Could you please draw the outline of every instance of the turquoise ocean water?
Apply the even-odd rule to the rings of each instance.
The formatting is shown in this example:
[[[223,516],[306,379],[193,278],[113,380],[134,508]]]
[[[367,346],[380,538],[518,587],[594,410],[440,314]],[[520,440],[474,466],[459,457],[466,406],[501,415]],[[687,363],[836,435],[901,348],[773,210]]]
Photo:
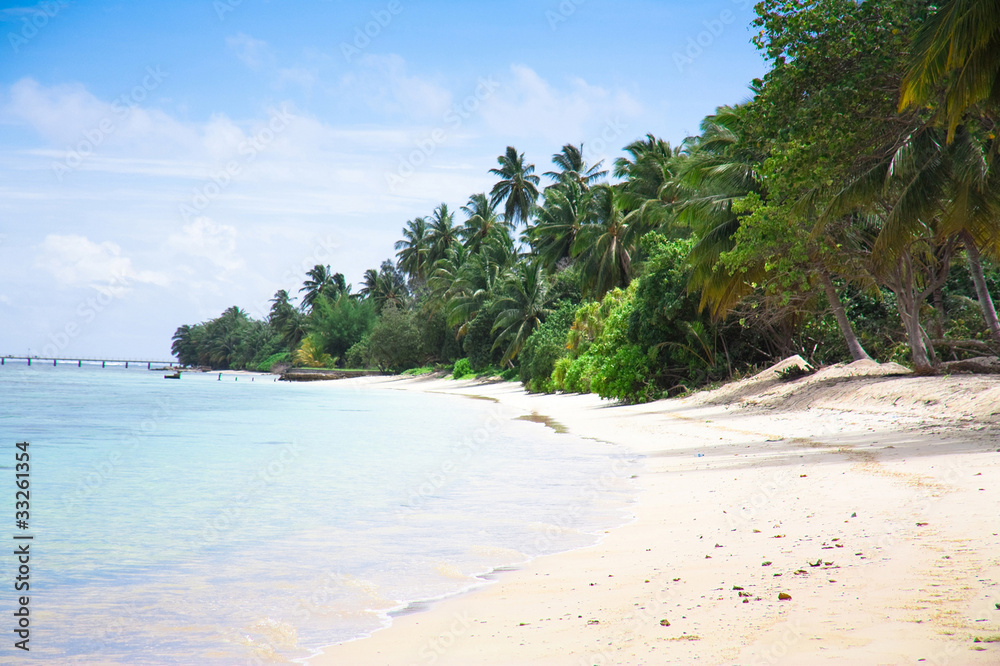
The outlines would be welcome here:
[[[0,606],[2,637],[0,663],[117,664],[269,664],[304,658],[321,646],[365,635],[424,602],[483,584],[490,572],[537,556],[592,544],[605,529],[621,524],[628,516],[634,461],[621,448],[557,433],[487,400],[320,383],[275,383],[270,379],[186,373],[180,381],[163,380],[163,372],[121,367],[25,365],[19,362],[0,366],[0,518],[0,538],[14,545],[13,534],[31,534],[31,653],[13,650],[14,547],[0,550]],[[14,526],[14,443],[31,442],[31,527],[25,533]]]

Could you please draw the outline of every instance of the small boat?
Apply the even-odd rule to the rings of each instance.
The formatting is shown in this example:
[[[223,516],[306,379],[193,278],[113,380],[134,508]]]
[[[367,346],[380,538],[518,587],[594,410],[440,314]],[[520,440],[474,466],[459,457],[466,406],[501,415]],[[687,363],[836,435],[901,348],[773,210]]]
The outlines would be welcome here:
[[[166,379],[180,379],[181,375],[179,371],[172,374],[168,374],[164,375],[165,380]]]

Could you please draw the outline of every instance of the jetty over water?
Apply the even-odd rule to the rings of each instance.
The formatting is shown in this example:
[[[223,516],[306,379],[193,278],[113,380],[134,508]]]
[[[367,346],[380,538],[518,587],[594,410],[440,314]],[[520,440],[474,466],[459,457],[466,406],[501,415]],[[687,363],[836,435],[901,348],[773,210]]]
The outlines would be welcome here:
[[[5,365],[7,360],[16,361],[25,361],[29,367],[34,363],[42,362],[47,364],[50,360],[54,368],[60,362],[74,364],[81,368],[83,363],[96,364],[100,363],[102,368],[110,364],[123,365],[128,369],[130,364],[135,365],[147,364],[147,369],[152,369],[153,364],[172,368],[176,366],[173,360],[123,359],[106,359],[71,357],[64,358],[60,357],[45,357],[34,355],[6,355],[0,357],[0,365]]]

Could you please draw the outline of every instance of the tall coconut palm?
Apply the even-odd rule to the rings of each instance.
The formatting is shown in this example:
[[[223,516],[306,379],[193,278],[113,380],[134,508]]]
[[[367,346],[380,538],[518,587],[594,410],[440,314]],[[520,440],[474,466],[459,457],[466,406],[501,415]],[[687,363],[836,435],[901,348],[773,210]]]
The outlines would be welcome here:
[[[690,234],[688,229],[672,229],[677,216],[678,206],[693,196],[690,190],[681,183],[679,175],[683,169],[686,155],[680,146],[672,148],[670,143],[648,133],[645,139],[634,141],[623,149],[631,157],[619,157],[615,163],[614,175],[622,179],[621,188],[629,209],[638,210],[643,224],[650,228],[658,228],[661,232],[671,236],[678,234]]]
[[[467,204],[461,208],[467,219],[459,233],[466,247],[473,253],[477,252],[487,238],[496,233],[508,234],[508,224],[496,214],[494,207],[485,193],[479,193],[471,196]]]
[[[429,246],[428,259],[432,265],[439,259],[444,257],[450,247],[460,242],[459,237],[460,229],[454,223],[454,215],[449,210],[447,204],[441,203],[434,211],[429,221],[427,240]]]
[[[268,321],[275,330],[281,335],[283,343],[290,348],[295,348],[306,334],[303,321],[304,317],[291,303],[287,290],[278,290],[270,301],[271,305]]]
[[[501,288],[502,296],[495,302],[500,311],[492,328],[493,332],[500,331],[495,340],[493,348],[506,347],[501,361],[508,364],[517,356],[530,336],[541,324],[550,311],[547,284],[540,266],[523,263],[517,266],[515,270],[504,282]]]
[[[395,243],[396,255],[401,269],[409,275],[412,280],[423,281],[427,278],[428,257],[430,248],[428,236],[428,228],[425,218],[418,217],[407,222],[403,230],[403,238]],[[378,271],[373,271],[376,275]]]
[[[580,184],[575,179],[567,182],[561,187],[551,187],[546,189],[543,204],[537,208],[535,223],[528,229],[528,236],[532,249],[545,270],[553,271],[571,257],[571,250],[583,223],[588,216],[587,208],[592,199],[588,194],[584,193]]]
[[[591,192],[592,205],[588,219],[580,228],[571,248],[572,255],[579,258],[582,265],[585,290],[598,299],[613,288],[627,286],[633,275],[632,264],[638,241],[644,231],[636,213],[629,214],[625,200],[617,188],[607,185],[598,185]]]
[[[552,156],[552,162],[560,170],[543,173],[557,184],[575,182],[584,190],[606,177],[609,171],[602,168],[603,160],[591,166],[586,164],[583,154],[583,143],[578,146],[568,144],[564,145],[560,151]]]
[[[523,153],[519,154],[514,147],[508,146],[504,155],[498,157],[499,168],[490,169],[490,173],[500,178],[491,191],[491,204],[495,207],[503,202],[506,222],[514,227],[519,223],[527,224],[536,200],[539,196],[538,185],[541,179],[534,174],[535,168],[533,164],[526,164]]]
[[[336,284],[329,265],[316,265],[307,272],[307,278],[299,292],[306,292],[302,300],[301,308],[305,311],[310,311],[314,303],[319,296],[323,294],[328,293],[336,289]]]
[[[480,310],[495,294],[498,286],[502,283],[517,260],[511,237],[505,233],[496,233],[486,239],[477,253],[470,253],[462,245],[452,249],[450,256],[437,262],[433,287],[441,302],[445,304],[448,324],[457,327],[459,337],[465,334],[470,323],[476,317]]]
[[[399,307],[404,307],[410,296],[404,276],[394,263],[388,259],[383,261],[378,271],[371,269],[366,270],[359,295],[364,298],[373,300],[377,312],[381,312],[386,306]]]
[[[925,104],[934,100],[943,88],[942,119],[947,129],[949,142],[954,138],[956,130],[969,110],[976,105],[983,105],[995,121],[1000,110],[1000,3],[995,0],[947,0],[940,9],[929,17],[919,29],[913,43],[911,66],[902,84],[901,109]]]

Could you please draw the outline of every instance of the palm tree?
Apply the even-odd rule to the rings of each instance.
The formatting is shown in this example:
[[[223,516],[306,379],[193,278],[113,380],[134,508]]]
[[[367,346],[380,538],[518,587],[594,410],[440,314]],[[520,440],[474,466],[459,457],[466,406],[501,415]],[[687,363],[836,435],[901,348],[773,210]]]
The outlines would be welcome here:
[[[702,134],[691,142],[679,176],[680,183],[688,189],[685,200],[680,201],[676,206],[678,221],[691,225],[698,239],[689,257],[693,267],[690,288],[701,292],[701,308],[708,307],[713,318],[719,320],[752,290],[752,285],[763,271],[731,271],[719,264],[720,256],[735,247],[735,235],[740,226],[741,217],[733,208],[733,204],[750,194],[764,194],[763,180],[756,166],[762,157],[744,143],[747,120],[747,106],[722,107],[702,121]]]
[[[451,246],[459,243],[459,229],[454,223],[454,216],[448,209],[448,205],[442,202],[434,211],[431,217],[427,235],[427,241],[429,249],[428,256],[431,265],[446,254]]]
[[[560,171],[552,171],[542,174],[554,180],[557,185],[571,181],[577,183],[583,190],[587,190],[593,184],[607,176],[608,171],[602,168],[603,160],[592,166],[588,166],[583,157],[583,143],[579,147],[569,144],[564,145],[559,153],[552,155],[552,162],[558,167]]]
[[[485,240],[490,236],[496,233],[508,234],[508,224],[497,215],[485,192],[471,195],[467,204],[461,208],[468,218],[459,233],[466,247],[473,253],[477,252]]]
[[[897,294],[916,365],[925,368],[933,351],[920,327],[919,312],[922,303],[945,283],[951,250],[958,243],[964,245],[980,307],[991,337],[1000,345],[1000,326],[992,299],[987,288],[980,258],[982,248],[994,256],[1000,248],[1000,239],[996,231],[996,213],[1000,206],[1000,190],[997,175],[990,170],[983,146],[963,124],[957,128],[950,144],[944,131],[932,126],[919,127],[885,152],[872,166],[855,174],[830,203],[826,218],[857,209],[875,211],[881,223],[872,248],[872,267],[874,272],[892,279],[890,286]]]
[[[418,217],[407,222],[403,230],[403,238],[395,243],[396,255],[401,269],[409,275],[412,280],[423,281],[427,278],[426,271],[428,264],[429,245],[427,224],[425,218]],[[376,274],[378,272],[371,269]]]
[[[943,86],[943,106],[941,110],[949,141],[954,139],[956,130],[969,110],[976,105],[982,104],[994,119],[1000,106],[1000,3],[995,0],[948,0],[938,11],[929,17],[919,29],[913,42],[911,64],[902,84],[901,109],[926,104],[936,99]]]
[[[324,295],[336,290],[337,286],[331,273],[329,265],[316,265],[307,272],[308,279],[304,281],[303,286],[298,292],[307,292],[303,298],[301,306],[304,310],[311,310],[315,301],[320,295]]]
[[[410,295],[404,275],[390,259],[383,261],[378,272],[374,269],[367,269],[359,293],[363,298],[370,299],[374,302],[376,311],[381,312],[386,306],[405,307]]]
[[[680,147],[672,148],[669,142],[647,134],[645,139],[634,141],[623,149],[632,157],[620,157],[615,161],[614,175],[622,180],[621,189],[630,210],[638,210],[642,224],[649,228],[657,228],[668,236],[673,236],[679,233],[688,234],[688,230],[675,230],[670,227],[676,222],[679,205],[693,196],[691,189],[683,185],[679,178],[687,156]]]
[[[199,326],[182,325],[175,332],[172,338],[171,352],[182,366],[192,366],[198,364],[198,352],[197,335]]]
[[[508,146],[505,154],[498,157],[499,168],[490,169],[490,173],[499,177],[500,181],[491,190],[491,204],[495,207],[501,203],[505,204],[505,218],[508,224],[513,226],[519,223],[527,224],[535,202],[539,195],[538,186],[540,179],[534,174],[535,168],[533,164],[524,164],[524,153],[518,154],[514,147]]]
[[[583,192],[580,184],[576,180],[566,181],[563,187],[552,187],[545,189],[544,202],[537,210],[535,224],[528,229],[528,238],[535,254],[543,267],[552,272],[571,256],[571,250],[584,221],[588,217],[587,208],[593,198]]]
[[[306,333],[303,320],[303,315],[291,305],[289,296],[286,290],[278,290],[270,301],[272,303],[268,319],[271,326],[281,335],[283,343],[291,349],[297,346]]]
[[[548,306],[548,288],[540,265],[532,266],[521,262],[501,286],[502,296],[495,302],[500,311],[492,328],[494,332],[500,330],[493,345],[494,349],[506,344],[506,348],[501,363],[510,363],[521,350],[530,335],[539,327],[550,310]]]
[[[592,207],[589,217],[579,230],[571,248],[572,255],[579,258],[582,263],[585,289],[598,299],[614,288],[627,286],[632,277],[632,263],[639,237],[644,233],[637,214],[627,212],[625,199],[617,188],[607,185],[599,185],[592,190]]]

